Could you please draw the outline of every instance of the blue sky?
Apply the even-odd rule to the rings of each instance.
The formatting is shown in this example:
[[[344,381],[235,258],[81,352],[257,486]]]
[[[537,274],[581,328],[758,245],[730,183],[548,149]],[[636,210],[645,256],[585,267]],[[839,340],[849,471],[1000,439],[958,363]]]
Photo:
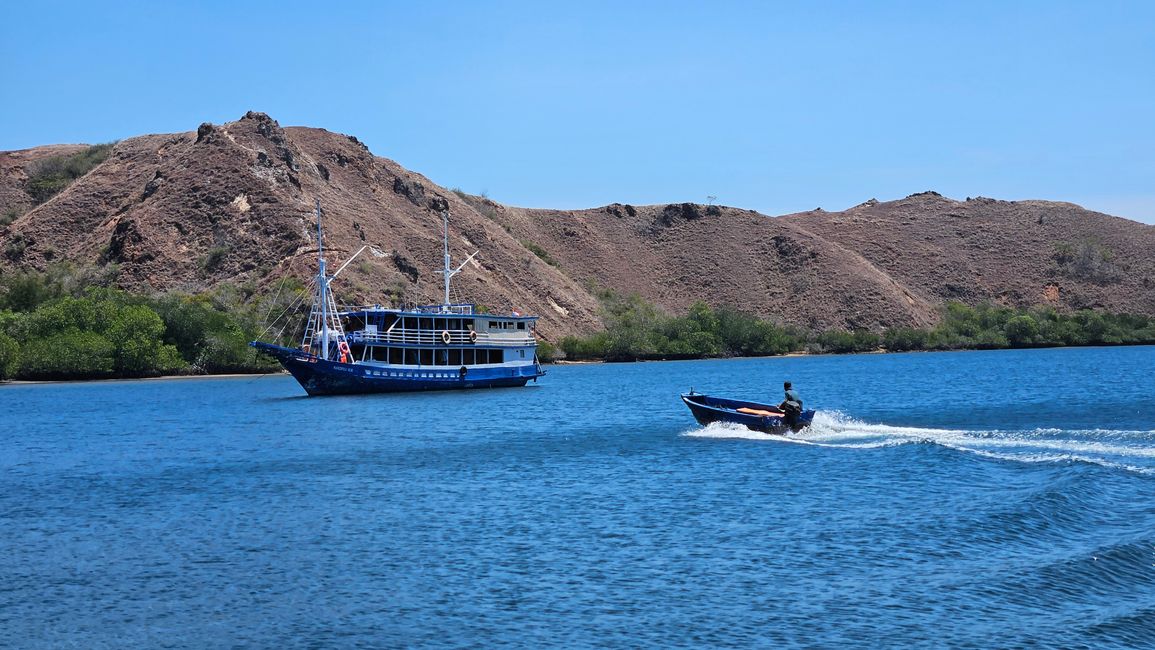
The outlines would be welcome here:
[[[307,125],[355,135],[374,151],[442,184],[526,207],[582,208],[614,203],[717,202],[775,215],[814,208],[844,209],[872,197],[885,201],[932,188],[947,196],[1061,200],[1155,224],[1155,3],[1145,2],[572,2],[364,2],[205,2],[3,2],[0,12],[0,151],[61,142],[104,142],[142,134],[190,131],[202,122],[231,122],[250,110],[265,111],[284,125]]]

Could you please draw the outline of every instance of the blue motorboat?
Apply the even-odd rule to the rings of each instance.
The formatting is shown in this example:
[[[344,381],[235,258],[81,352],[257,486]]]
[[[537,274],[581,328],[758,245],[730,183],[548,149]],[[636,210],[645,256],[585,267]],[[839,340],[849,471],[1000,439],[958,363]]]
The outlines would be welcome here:
[[[324,395],[523,386],[545,374],[536,355],[535,315],[479,313],[473,304],[450,304],[449,280],[472,259],[472,255],[456,269],[451,269],[448,248],[448,213],[443,213],[445,225],[444,303],[408,308],[386,308],[379,305],[338,309],[329,284],[357,255],[352,256],[333,275],[328,277],[321,244],[320,210],[317,206],[317,225],[319,269],[312,308],[300,347],[293,348],[260,341],[250,343],[254,348],[277,359],[288,370],[309,395]]]
[[[681,394],[681,398],[698,422],[704,426],[716,422],[725,422],[739,424],[753,430],[769,434],[784,434],[791,431],[796,432],[810,425],[815,414],[815,410],[805,410],[792,421],[777,406],[747,401],[716,397],[694,392]]]

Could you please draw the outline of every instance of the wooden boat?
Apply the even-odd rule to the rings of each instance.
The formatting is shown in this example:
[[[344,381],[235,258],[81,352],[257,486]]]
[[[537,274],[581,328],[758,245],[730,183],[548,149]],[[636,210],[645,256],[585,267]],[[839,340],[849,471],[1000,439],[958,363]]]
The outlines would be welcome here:
[[[813,421],[815,410],[804,410],[794,422],[788,422],[787,416],[774,405],[710,396],[692,391],[682,394],[681,398],[698,422],[704,426],[716,422],[728,422],[742,425],[752,430],[770,434],[784,434],[791,431],[797,432],[809,425]]]
[[[523,386],[545,374],[536,355],[535,317],[514,313],[507,315],[478,312],[472,303],[450,304],[449,281],[473,256],[453,270],[450,265],[447,212],[443,213],[444,229],[444,303],[401,309],[376,305],[339,309],[328,284],[357,256],[350,258],[331,276],[327,275],[324,253],[319,202],[317,206],[318,273],[313,305],[300,347],[292,348],[261,341],[250,342],[254,348],[277,359],[291,373],[309,395],[322,395]]]

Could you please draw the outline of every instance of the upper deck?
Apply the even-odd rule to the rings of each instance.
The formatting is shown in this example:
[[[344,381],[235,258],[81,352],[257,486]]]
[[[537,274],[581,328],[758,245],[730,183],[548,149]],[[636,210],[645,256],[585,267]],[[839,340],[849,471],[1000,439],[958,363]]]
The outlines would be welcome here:
[[[419,306],[407,309],[387,308],[378,305],[347,308],[339,313],[350,343],[377,344],[381,343],[430,346],[516,346],[537,345],[533,333],[538,316],[506,315],[477,313],[473,304]]]

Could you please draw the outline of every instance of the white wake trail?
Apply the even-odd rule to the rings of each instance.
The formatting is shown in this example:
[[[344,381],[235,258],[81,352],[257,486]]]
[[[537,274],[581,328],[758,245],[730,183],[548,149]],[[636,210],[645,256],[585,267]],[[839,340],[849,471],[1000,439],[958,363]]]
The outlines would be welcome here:
[[[717,423],[687,432],[687,436],[703,438],[740,439],[806,444],[834,448],[857,449],[874,449],[910,444],[935,444],[958,451],[977,454],[985,457],[1032,463],[1085,462],[1145,473],[1155,474],[1155,431],[1129,431],[1104,429],[1084,430],[1066,430],[1047,428],[1020,431],[949,429],[895,426],[863,422],[836,411],[818,411],[810,427],[800,432],[784,435],[771,435],[749,430],[739,425]]]

